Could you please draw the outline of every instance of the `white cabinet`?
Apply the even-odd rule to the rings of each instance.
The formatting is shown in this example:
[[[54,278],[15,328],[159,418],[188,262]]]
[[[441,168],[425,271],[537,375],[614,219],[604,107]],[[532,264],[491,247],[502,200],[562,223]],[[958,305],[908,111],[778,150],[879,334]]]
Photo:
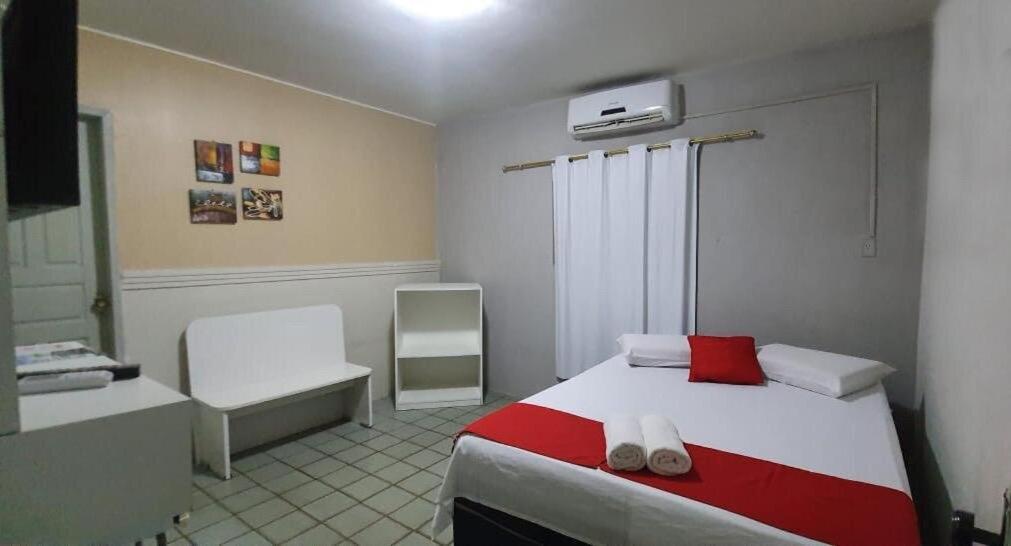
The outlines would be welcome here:
[[[192,496],[191,438],[192,408],[190,399],[144,376],[115,382],[103,388],[19,396],[21,432],[0,437],[0,544],[107,544],[128,543],[168,531],[173,517],[190,511]]]
[[[424,283],[398,286],[395,292],[395,397],[397,410],[474,405],[481,405],[483,400],[482,315],[482,290],[480,285],[471,283]]]

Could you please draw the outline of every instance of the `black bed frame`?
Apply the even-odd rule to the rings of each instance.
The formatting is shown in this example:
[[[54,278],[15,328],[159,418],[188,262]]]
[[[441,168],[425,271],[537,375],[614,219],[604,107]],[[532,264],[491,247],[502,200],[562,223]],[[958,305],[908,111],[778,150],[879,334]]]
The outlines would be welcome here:
[[[463,546],[478,545],[523,545],[568,546],[586,545],[584,543],[552,530],[461,497],[455,497],[454,502],[453,533],[455,544]]]

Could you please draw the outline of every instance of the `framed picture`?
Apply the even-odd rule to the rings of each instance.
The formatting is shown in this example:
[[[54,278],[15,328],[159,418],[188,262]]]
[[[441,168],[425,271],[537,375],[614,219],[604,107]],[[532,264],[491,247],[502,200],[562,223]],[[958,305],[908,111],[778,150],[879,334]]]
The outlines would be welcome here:
[[[244,141],[240,141],[240,169],[243,173],[267,175],[272,176],[279,176],[280,172],[280,154],[278,146]]]
[[[194,140],[194,145],[196,176],[197,180],[203,182],[224,183],[228,184],[233,182],[233,172],[232,149],[231,144],[200,140]]]
[[[190,222],[194,224],[235,224],[237,220],[235,192],[204,190],[189,190]]]
[[[255,220],[282,220],[283,214],[282,191],[265,189],[249,188],[242,188],[242,207],[244,219]]]

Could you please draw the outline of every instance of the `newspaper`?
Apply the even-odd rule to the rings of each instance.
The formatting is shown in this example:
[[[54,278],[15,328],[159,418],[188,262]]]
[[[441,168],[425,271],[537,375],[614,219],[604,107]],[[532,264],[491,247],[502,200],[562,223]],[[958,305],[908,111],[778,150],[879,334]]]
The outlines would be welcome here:
[[[97,370],[107,370],[121,366],[118,362],[98,353],[92,349],[78,342],[61,342],[16,347],[16,372],[18,376]]]

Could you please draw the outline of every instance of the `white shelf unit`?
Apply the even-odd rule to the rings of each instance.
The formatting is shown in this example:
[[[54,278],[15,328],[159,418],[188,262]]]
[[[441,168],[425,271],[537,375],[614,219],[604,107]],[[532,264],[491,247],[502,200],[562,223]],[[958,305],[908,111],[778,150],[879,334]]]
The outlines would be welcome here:
[[[423,283],[402,285],[395,290],[395,403],[397,410],[476,405],[483,404],[483,356],[482,321],[483,297],[481,285],[471,283]]]

